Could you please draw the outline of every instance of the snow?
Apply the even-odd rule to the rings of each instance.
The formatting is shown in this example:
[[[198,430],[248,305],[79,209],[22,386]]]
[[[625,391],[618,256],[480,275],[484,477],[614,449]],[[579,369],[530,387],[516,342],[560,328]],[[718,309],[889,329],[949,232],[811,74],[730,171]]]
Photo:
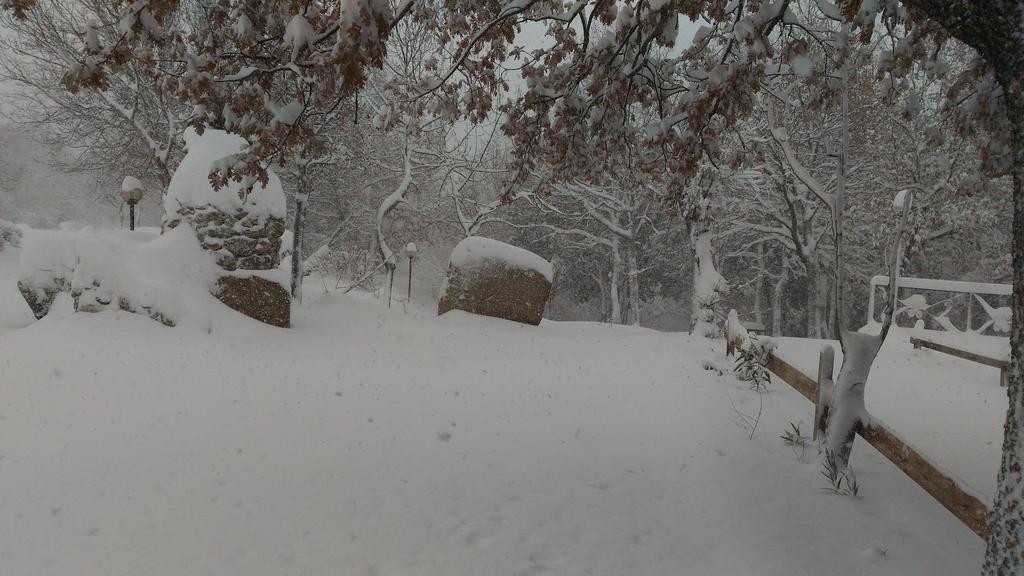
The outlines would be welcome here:
[[[553,267],[548,261],[533,253],[521,248],[495,240],[477,236],[464,239],[453,249],[450,260],[451,265],[461,269],[470,269],[491,262],[500,262],[510,267],[525,270],[531,270],[543,275],[550,283],[553,278]]]
[[[918,335],[912,330],[893,326],[872,368],[865,389],[866,409],[871,416],[884,424],[984,501],[991,501],[995,494],[996,474],[999,467],[1007,405],[1006,389],[1000,387],[998,369],[927,349],[914,350],[909,341],[911,335]],[[775,354],[813,378],[817,375],[818,353],[824,341],[799,338],[776,338],[778,345]],[[924,330],[922,338],[997,357],[1005,350],[1006,338],[973,335],[969,336]],[[840,365],[843,354],[837,342],[833,342],[836,352],[836,373]],[[869,447],[859,439],[854,446],[854,454]]]
[[[136,178],[132,176],[125,176],[122,182],[121,189],[122,192],[130,192],[142,189],[143,187],[140,181]]]
[[[295,124],[305,110],[305,106],[300,100],[292,100],[286,105],[276,110],[274,114],[273,121],[274,122],[290,126]]]
[[[792,57],[790,61],[790,65],[796,74],[803,77],[809,77],[812,71],[812,62],[807,54],[797,54]]]
[[[783,384],[760,396],[734,377],[701,368],[725,362],[722,341],[593,323],[551,322],[533,328],[455,311],[438,318],[431,309],[388,310],[367,295],[320,294],[317,281],[307,283],[305,304],[295,310],[292,330],[276,330],[236,314],[215,314],[211,324],[166,328],[146,318],[116,310],[93,314],[52,314],[21,329],[0,313],[0,362],[4,376],[4,403],[0,405],[0,492],[9,521],[0,525],[0,574],[173,574],[347,574],[469,576],[484,574],[817,576],[823,573],[960,575],[977,572],[984,544],[872,449],[858,444],[852,462],[862,486],[858,499],[825,494],[814,457],[799,457],[776,437],[794,421],[810,431],[811,405]],[[0,310],[21,305],[10,270],[18,249],[0,251]],[[751,441],[733,410],[755,413],[763,401],[760,425]]]
[[[837,21],[843,21],[842,13],[836,5],[826,0],[816,0],[817,5],[822,14],[827,18]]]
[[[68,281],[72,291],[88,290],[80,301],[80,306],[87,306],[97,301],[108,302],[116,308],[121,298],[135,307],[150,309],[177,323],[191,322],[204,326],[209,322],[210,308],[221,308],[210,294],[217,278],[225,273],[217,267],[208,253],[202,249],[189,225],[182,225],[161,235],[154,231],[116,231],[66,227],[60,230],[24,229],[20,256],[14,278],[36,288],[51,287],[58,278]]]
[[[907,202],[907,200],[911,193],[907,190],[900,190],[894,198],[892,206],[894,211],[902,211]]]
[[[231,181],[216,191],[209,180],[209,174],[214,164],[230,164],[231,159],[249,146],[242,137],[219,130],[207,128],[201,136],[190,127],[184,134],[186,154],[170,181],[164,200],[165,213],[173,216],[181,206],[198,208],[210,205],[224,212],[232,213],[242,211],[257,217],[285,218],[287,209],[285,196],[279,178],[269,169],[267,187],[256,181],[248,194],[244,194],[242,182]]]
[[[735,309],[731,309],[727,315],[726,328],[726,337],[731,340],[737,339],[741,345],[745,345],[749,338],[748,332],[739,320],[738,315]]]
[[[284,34],[282,38],[282,43],[283,47],[291,49],[291,61],[295,61],[303,48],[308,48],[311,52],[315,50],[315,43],[317,39],[317,35],[309,21],[301,14],[296,14],[292,18],[287,26]]]

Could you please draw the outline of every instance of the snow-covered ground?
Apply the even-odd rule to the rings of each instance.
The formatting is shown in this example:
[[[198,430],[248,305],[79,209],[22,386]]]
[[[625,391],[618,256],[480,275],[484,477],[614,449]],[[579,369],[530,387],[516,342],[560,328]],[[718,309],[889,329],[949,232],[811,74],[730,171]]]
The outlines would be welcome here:
[[[1007,406],[1006,389],[1000,386],[998,369],[928,349],[914,349],[910,342],[913,330],[893,327],[872,369],[865,390],[866,405],[870,413],[983,501],[991,502],[995,495]],[[796,338],[777,338],[779,345],[775,353],[811,377],[816,377],[819,351],[825,341]],[[922,338],[996,357],[1003,356],[1009,339],[988,336],[964,335],[927,331],[921,334]],[[838,342],[832,342],[836,352],[835,374],[838,374],[842,356]],[[859,450],[862,443],[856,443],[854,450]]]
[[[223,310],[203,331],[192,325],[169,329],[143,316],[118,311],[71,315],[66,301],[40,322],[32,322],[11,280],[15,251],[7,249],[0,262],[0,575],[317,575],[424,576],[609,575],[960,575],[977,572],[984,548],[979,539],[867,445],[858,442],[853,461],[861,486],[860,499],[825,494],[813,448],[801,458],[778,438],[791,421],[810,429],[811,404],[778,382],[762,397],[731,377],[702,369],[705,360],[724,366],[723,343],[636,328],[545,321],[537,328],[454,312],[437,319],[429,309],[388,309],[367,295],[316,294],[320,280],[311,281],[290,330],[270,328]],[[736,411],[756,415],[763,399],[763,413],[752,441]],[[907,418],[926,418],[916,406],[906,407]]]

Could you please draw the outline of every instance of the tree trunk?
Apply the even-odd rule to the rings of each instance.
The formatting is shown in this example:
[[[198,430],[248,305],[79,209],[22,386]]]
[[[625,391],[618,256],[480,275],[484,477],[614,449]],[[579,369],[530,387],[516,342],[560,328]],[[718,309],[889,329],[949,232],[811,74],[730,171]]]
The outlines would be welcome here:
[[[816,283],[816,306],[815,313],[817,338],[823,338],[830,334],[829,327],[829,306],[830,286],[828,278],[824,275],[820,275]]]
[[[294,217],[292,230],[293,236],[293,242],[291,258],[291,294],[293,298],[301,302],[302,297],[303,267],[303,246],[304,224],[304,212],[306,200],[306,194],[301,192],[296,195],[296,209]]]
[[[396,264],[393,259],[385,263],[386,273],[386,280],[387,282],[386,293],[387,304],[390,309],[392,300],[394,280],[395,278]]]
[[[628,273],[629,301],[629,324],[635,326],[640,326],[641,315],[640,308],[640,292],[639,269],[635,242],[629,241],[627,249]]]
[[[818,273],[819,269],[815,260],[811,259],[805,261],[806,282],[805,287],[806,292],[805,297],[805,308],[806,334],[807,338],[819,338],[820,336],[816,326],[819,326],[817,314],[818,310],[817,301],[817,286],[819,282]]]
[[[713,259],[711,222],[705,211],[701,210],[699,215],[690,222],[690,238],[693,257],[693,291],[691,299],[691,333],[711,338],[717,337],[720,332],[716,324],[716,308],[723,288],[724,280],[715,267]]]
[[[766,263],[764,247],[764,242],[757,243],[757,249],[759,272],[754,288],[754,308],[753,312],[755,322],[763,326],[763,309],[762,302],[766,287],[765,278]]]
[[[1007,389],[1009,404],[1005,423],[1001,465],[998,475],[996,496],[990,519],[990,531],[982,574],[988,576],[1016,574],[1024,574],[1024,477],[1024,445],[1021,441],[1022,425],[1024,421],[1024,333],[1024,258],[1024,93],[1024,65],[1018,65],[1009,71],[1008,78],[1001,78],[1011,129],[1011,142],[1014,160],[1013,177],[1013,194],[1014,212],[1012,228],[1012,245],[1013,293],[1011,299],[1013,319],[1010,338],[1011,360],[1008,372]],[[1018,14],[1018,18],[1024,19],[1024,14]],[[1024,62],[1023,56],[1017,61]]]
[[[845,331],[842,337],[843,357],[839,375],[834,384],[829,405],[821,407],[829,410],[825,448],[833,453],[840,468],[846,468],[852,448],[855,434],[868,419],[864,401],[865,385],[872,365],[884,340],[884,334],[876,335]]]
[[[612,261],[610,281],[610,290],[611,312],[609,320],[612,324],[622,324],[621,302],[619,292],[619,278],[622,265],[622,261],[618,238],[613,235],[611,252],[612,254]]]
[[[869,373],[891,326],[895,315],[903,240],[913,205],[913,194],[904,201],[901,213],[900,222],[895,234],[889,265],[889,292],[882,324],[877,335],[849,331],[839,326],[839,340],[844,354],[838,378],[832,387],[831,398],[824,398],[828,403],[818,407],[829,410],[825,447],[835,458],[835,464],[840,470],[847,467],[856,431],[869,424],[870,419],[864,403],[864,390]],[[836,260],[836,271],[843,264],[842,260]],[[842,321],[842,315],[838,315],[837,321]],[[837,254],[841,253],[837,245]]]
[[[606,294],[605,282],[600,274],[593,274],[593,277],[599,288],[600,300],[600,313],[599,322],[607,322],[609,317],[608,306],[608,298]]]
[[[785,274],[776,281],[773,288],[772,309],[772,330],[771,335],[777,337],[782,336],[783,297],[786,280]]]

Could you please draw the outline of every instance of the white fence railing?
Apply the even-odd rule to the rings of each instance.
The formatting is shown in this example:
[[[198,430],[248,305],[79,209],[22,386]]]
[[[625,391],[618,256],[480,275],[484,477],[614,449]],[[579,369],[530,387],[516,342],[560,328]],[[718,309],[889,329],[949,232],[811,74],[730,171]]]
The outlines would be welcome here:
[[[1007,284],[983,283],[906,277],[898,279],[896,321],[904,320],[904,326],[909,319],[911,325],[920,319],[946,331],[981,334],[989,330],[997,334],[1005,334],[1009,332],[1012,315],[1007,301],[1012,292],[1012,286]],[[875,300],[877,291],[888,287],[889,277],[880,275],[871,278],[867,321],[878,322]],[[979,325],[975,320],[975,304],[984,311],[984,319]],[[951,296],[934,300],[934,293],[945,293]]]

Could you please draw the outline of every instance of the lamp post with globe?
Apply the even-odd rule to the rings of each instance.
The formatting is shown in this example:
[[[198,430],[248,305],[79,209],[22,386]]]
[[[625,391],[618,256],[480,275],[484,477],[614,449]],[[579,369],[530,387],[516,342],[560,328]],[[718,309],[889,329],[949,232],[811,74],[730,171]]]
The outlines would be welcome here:
[[[132,176],[126,176],[122,183],[120,195],[122,199],[129,207],[129,229],[134,231],[135,227],[136,206],[142,198],[144,194],[144,190],[140,181]]]
[[[411,291],[412,275],[413,261],[417,253],[417,247],[415,243],[411,242],[405,246],[404,251],[409,260],[409,268],[407,294],[407,302],[411,302]]]

